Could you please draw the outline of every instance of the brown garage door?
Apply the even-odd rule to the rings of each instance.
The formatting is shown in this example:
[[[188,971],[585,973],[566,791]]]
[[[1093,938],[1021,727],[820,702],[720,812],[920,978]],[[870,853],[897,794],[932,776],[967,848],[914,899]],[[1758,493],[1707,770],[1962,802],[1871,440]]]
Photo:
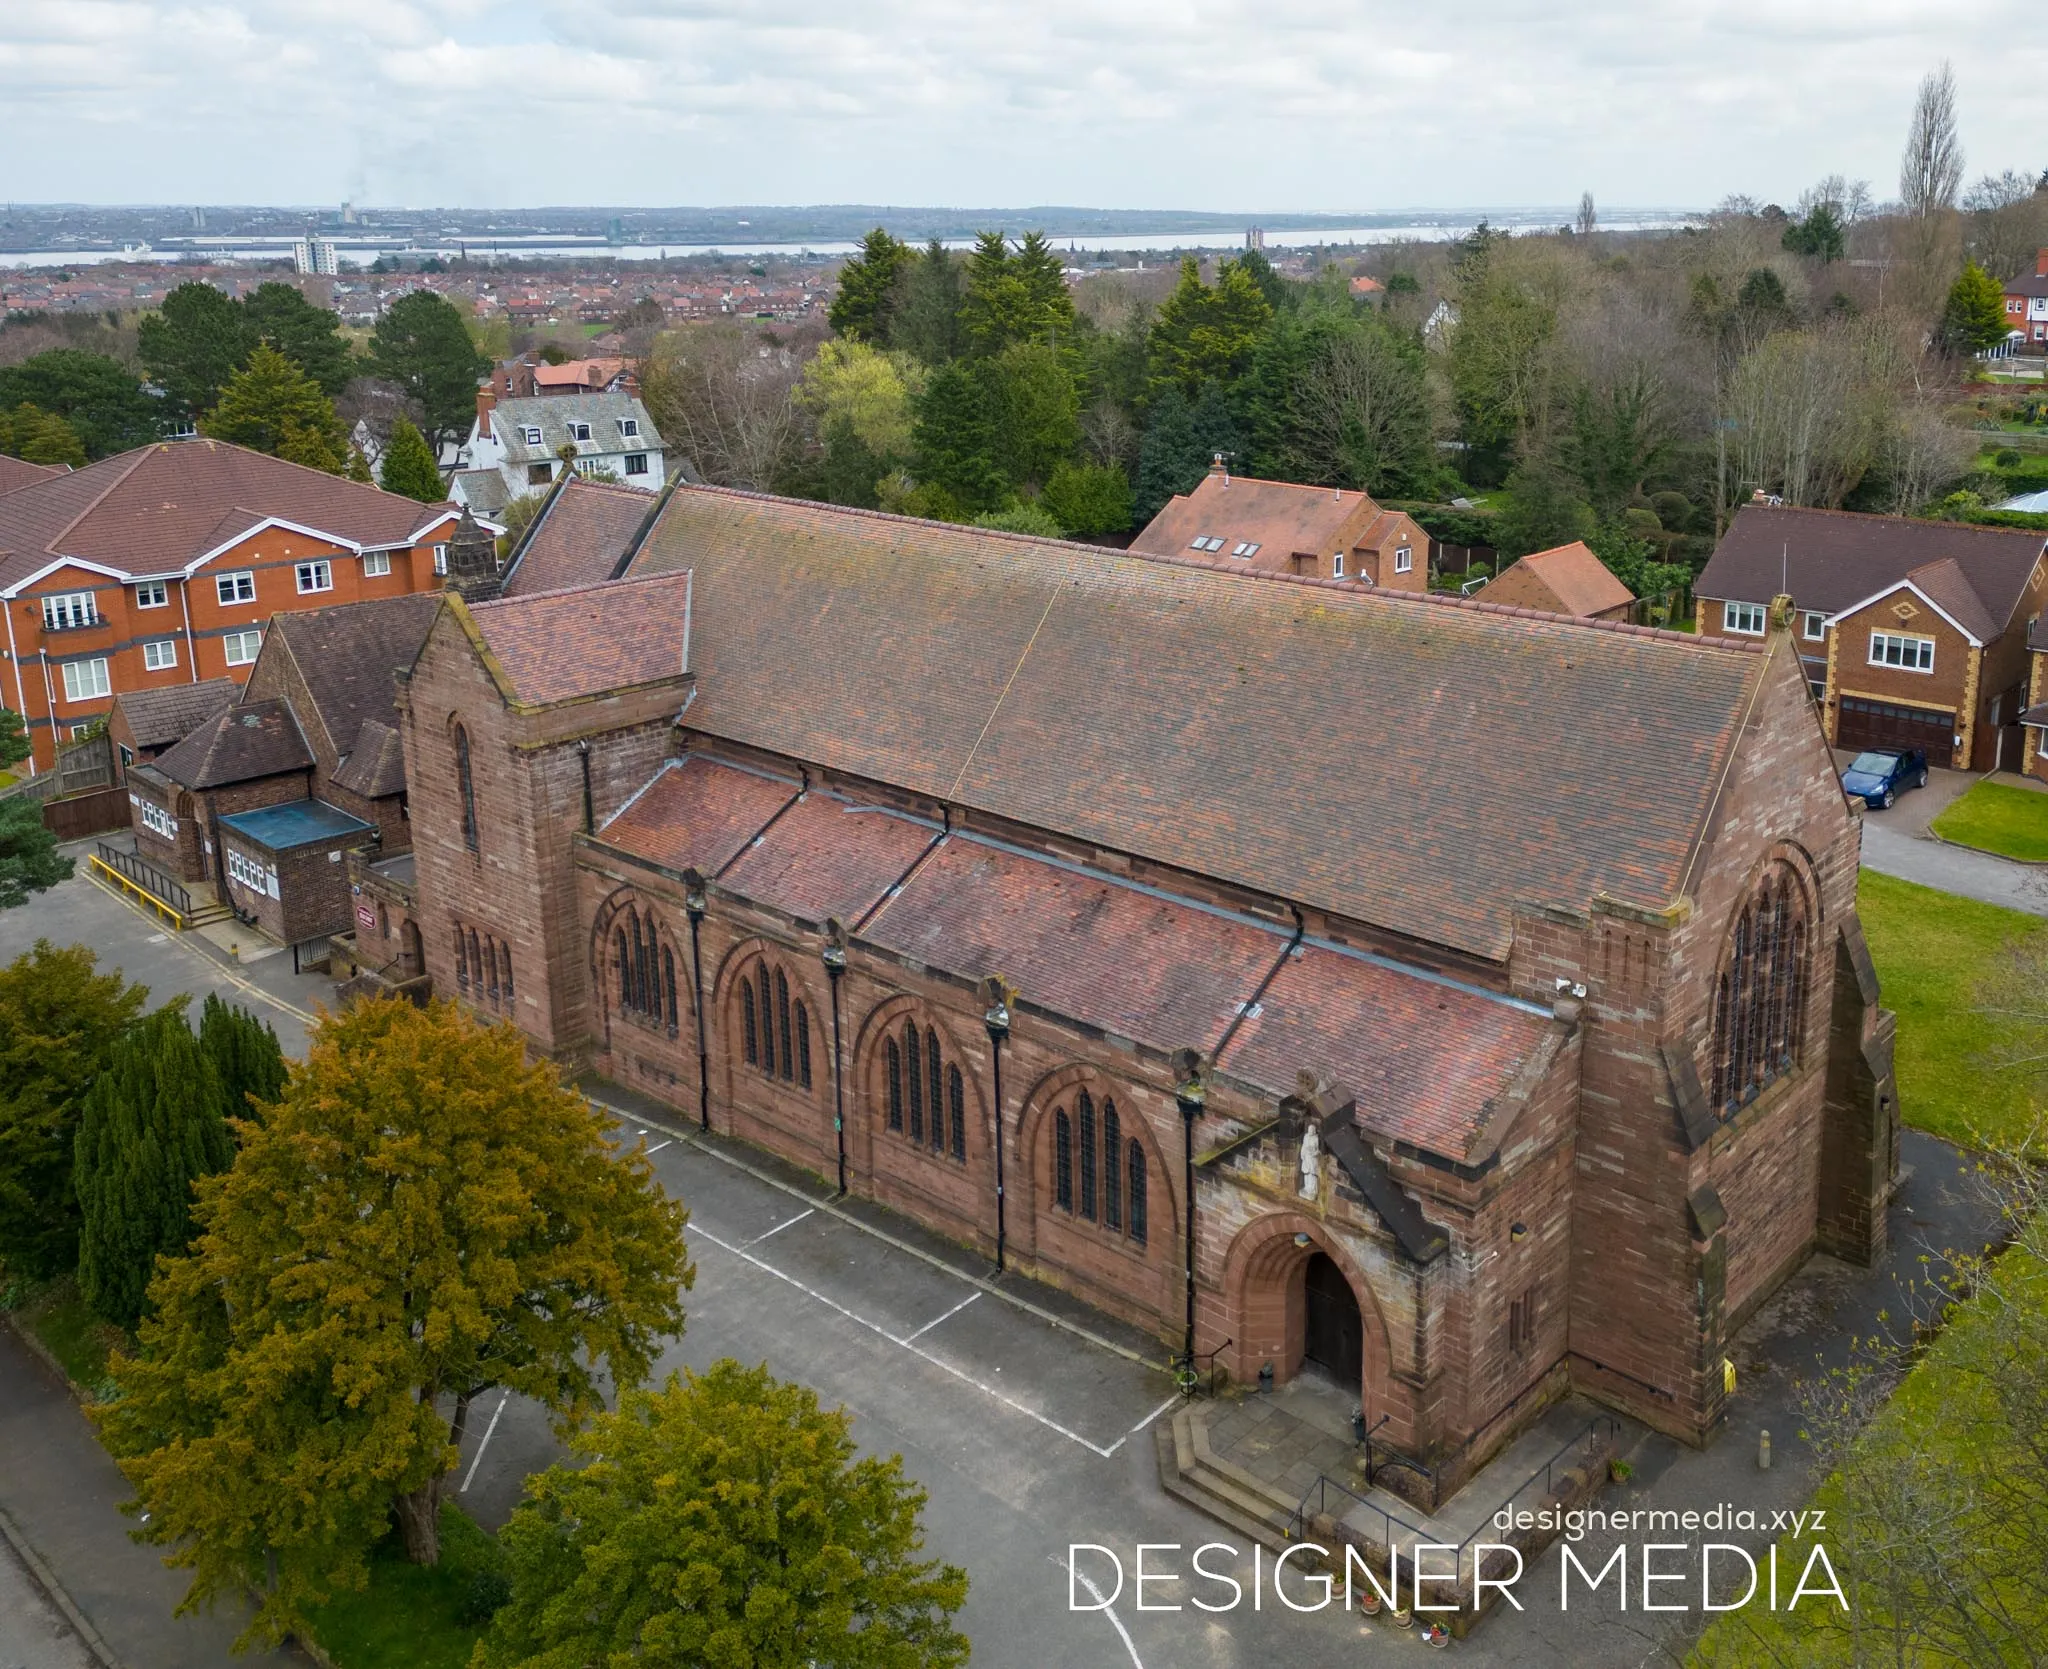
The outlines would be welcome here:
[[[1949,767],[1953,754],[1954,711],[1903,706],[1844,696],[1839,703],[1837,746],[1852,750],[1897,750],[1915,747],[1924,751],[1930,766]]]

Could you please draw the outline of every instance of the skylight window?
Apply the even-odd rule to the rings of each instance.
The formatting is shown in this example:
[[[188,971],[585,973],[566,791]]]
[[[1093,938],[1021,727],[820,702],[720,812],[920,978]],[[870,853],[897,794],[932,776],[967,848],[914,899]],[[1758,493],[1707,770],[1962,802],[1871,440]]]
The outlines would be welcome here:
[[[1221,551],[1225,542],[1224,537],[1199,534],[1191,543],[1191,549],[1209,552]]]
[[[1231,553],[1233,557],[1242,558],[1249,558],[1257,554],[1261,547],[1259,542],[1250,542],[1240,541],[1233,549]]]

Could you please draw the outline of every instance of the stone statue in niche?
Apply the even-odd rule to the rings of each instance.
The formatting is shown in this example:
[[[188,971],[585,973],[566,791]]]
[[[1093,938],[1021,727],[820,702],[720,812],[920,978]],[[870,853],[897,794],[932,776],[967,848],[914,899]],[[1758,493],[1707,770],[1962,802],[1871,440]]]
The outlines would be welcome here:
[[[1306,1200],[1315,1200],[1318,1196],[1321,1143],[1317,1128],[1312,1122],[1305,1127],[1300,1153],[1300,1197]]]

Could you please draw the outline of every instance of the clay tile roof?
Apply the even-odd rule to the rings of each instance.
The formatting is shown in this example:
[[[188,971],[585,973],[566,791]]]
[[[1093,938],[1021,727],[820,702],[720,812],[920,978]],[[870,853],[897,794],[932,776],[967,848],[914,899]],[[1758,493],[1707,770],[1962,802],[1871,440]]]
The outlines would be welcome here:
[[[1569,544],[1525,556],[1512,566],[1522,567],[1540,580],[1556,599],[1559,613],[1591,618],[1634,601],[1634,594],[1622,583],[1591,549],[1579,540]]]
[[[667,765],[597,833],[603,842],[676,871],[692,867],[713,876],[744,849],[750,839],[797,795],[798,784],[693,759]]]
[[[189,789],[200,790],[311,767],[313,758],[289,706],[280,699],[228,708],[153,762],[158,772]]]
[[[1912,571],[1906,579],[1980,644],[1988,643],[1998,636],[1999,626],[1991,617],[1959,564],[1952,558],[1945,558]]]
[[[225,677],[121,693],[114,704],[126,716],[128,727],[138,747],[162,748],[179,741],[232,703],[240,690],[232,678]]]
[[[872,908],[940,833],[938,827],[875,807],[857,805],[829,793],[812,793],[782,815],[759,845],[745,847],[718,881],[721,886],[815,924],[834,916],[850,924]]]
[[[1660,907],[1676,894],[1764,657],[1726,642],[1161,560],[1022,536],[696,486],[678,487],[633,562],[635,575],[695,570],[692,729],[909,790],[1492,958],[1505,957],[1519,900],[1585,908],[1599,893]],[[583,628],[569,658],[613,655],[604,630]]]
[[[609,578],[633,538],[657,504],[653,495],[639,489],[571,475],[552,493],[514,552],[505,574],[503,592],[508,598],[595,583]]]
[[[0,455],[0,494],[12,492],[18,488],[31,485],[65,473],[62,468],[37,464],[9,456]]]
[[[2048,539],[2042,532],[1824,510],[1749,505],[1742,508],[1695,583],[1700,597],[1767,603],[1787,585],[1799,608],[1835,614],[1873,597],[1920,568],[1952,557],[1995,628],[1985,638],[1995,638],[2011,621]]]
[[[415,593],[274,616],[270,632],[282,634],[336,753],[347,753],[366,720],[397,727],[396,676],[414,664],[442,603],[437,593]]]
[[[503,676],[508,697],[529,705],[540,705],[681,676],[689,644],[692,582],[687,571],[475,604],[469,610],[477,634]]]
[[[1223,538],[1220,555],[1228,556],[1241,541],[1259,544],[1261,558],[1282,560],[1296,553],[1325,555],[1354,547],[1362,530],[1381,514],[1378,507],[1362,493],[1221,474],[1212,470],[1190,493],[1174,497],[1137,536],[1130,548],[1144,554],[1177,555],[1189,550],[1197,537]]]
[[[381,798],[404,791],[407,786],[402,741],[398,731],[374,719],[365,719],[362,724],[346,757],[331,779],[339,786],[367,798]]]
[[[362,547],[398,546],[451,507],[430,505],[213,439],[155,443],[0,495],[0,587],[13,586],[58,557],[80,558],[131,575],[170,573],[188,566],[227,539],[273,516]]]

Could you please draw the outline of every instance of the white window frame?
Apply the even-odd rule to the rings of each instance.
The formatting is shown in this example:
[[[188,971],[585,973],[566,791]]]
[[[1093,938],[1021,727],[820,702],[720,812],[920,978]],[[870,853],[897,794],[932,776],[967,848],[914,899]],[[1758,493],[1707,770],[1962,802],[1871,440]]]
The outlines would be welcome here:
[[[1395,555],[1394,570],[1397,574],[1410,573],[1413,567],[1412,547],[1402,546],[1397,548]]]
[[[1901,670],[1930,675],[1934,669],[1935,641],[1932,637],[1916,634],[1873,630],[1870,635],[1869,664],[1895,670]]]
[[[275,869],[230,847],[225,851],[225,865],[231,882],[259,895],[274,898],[279,897],[278,877]]]
[[[432,562],[433,572],[437,575],[445,575],[447,571],[447,548],[446,543],[432,545]]]
[[[1730,634],[1760,637],[1766,634],[1768,609],[1765,604],[1746,602],[1723,602],[1723,630]]]
[[[390,551],[374,550],[363,553],[362,562],[362,572],[365,578],[388,576],[392,570]]]
[[[1332,564],[1332,578],[1341,579],[1345,577],[1344,553],[1340,552],[1333,553]]]
[[[63,662],[61,668],[65,703],[74,704],[108,698],[111,693],[108,658],[100,657]]]
[[[138,582],[134,588],[137,609],[150,609],[168,607],[168,597],[167,584],[162,581]]]
[[[621,436],[628,438],[637,438],[640,432],[637,417],[624,417],[617,420]]]
[[[1814,642],[1824,641],[1826,636],[1826,616],[1823,611],[1809,610],[1804,612],[1802,623],[1802,636],[1805,641]]]
[[[231,667],[253,664],[260,653],[263,635],[261,629],[248,629],[225,634],[222,640],[225,654],[225,664]],[[238,655],[237,650],[246,650],[245,654]]]
[[[178,838],[178,820],[162,807],[138,795],[131,793],[130,798],[137,811],[138,819],[145,828],[167,840],[174,841]]]
[[[102,623],[92,591],[44,595],[41,600],[45,629],[51,631],[89,627]]]
[[[1256,555],[1261,548],[1260,542],[1248,541],[1240,541],[1232,548],[1231,555],[1236,558],[1248,559]]]
[[[531,446],[537,446],[543,444],[543,435],[541,427],[536,425],[523,425],[522,432],[524,443]]]
[[[648,455],[644,452],[626,453],[624,463],[624,474],[628,476],[646,475],[650,473]]]
[[[154,672],[175,669],[178,664],[177,653],[177,642],[175,638],[147,641],[142,646],[145,669]]]
[[[256,585],[253,570],[240,570],[216,575],[216,593],[219,604],[224,607],[252,603],[256,600]]]
[[[305,595],[331,591],[333,587],[332,562],[327,557],[298,562],[295,567],[298,594]]]
[[[569,440],[580,443],[587,443],[592,441],[592,427],[587,421],[573,420],[566,424]]]

